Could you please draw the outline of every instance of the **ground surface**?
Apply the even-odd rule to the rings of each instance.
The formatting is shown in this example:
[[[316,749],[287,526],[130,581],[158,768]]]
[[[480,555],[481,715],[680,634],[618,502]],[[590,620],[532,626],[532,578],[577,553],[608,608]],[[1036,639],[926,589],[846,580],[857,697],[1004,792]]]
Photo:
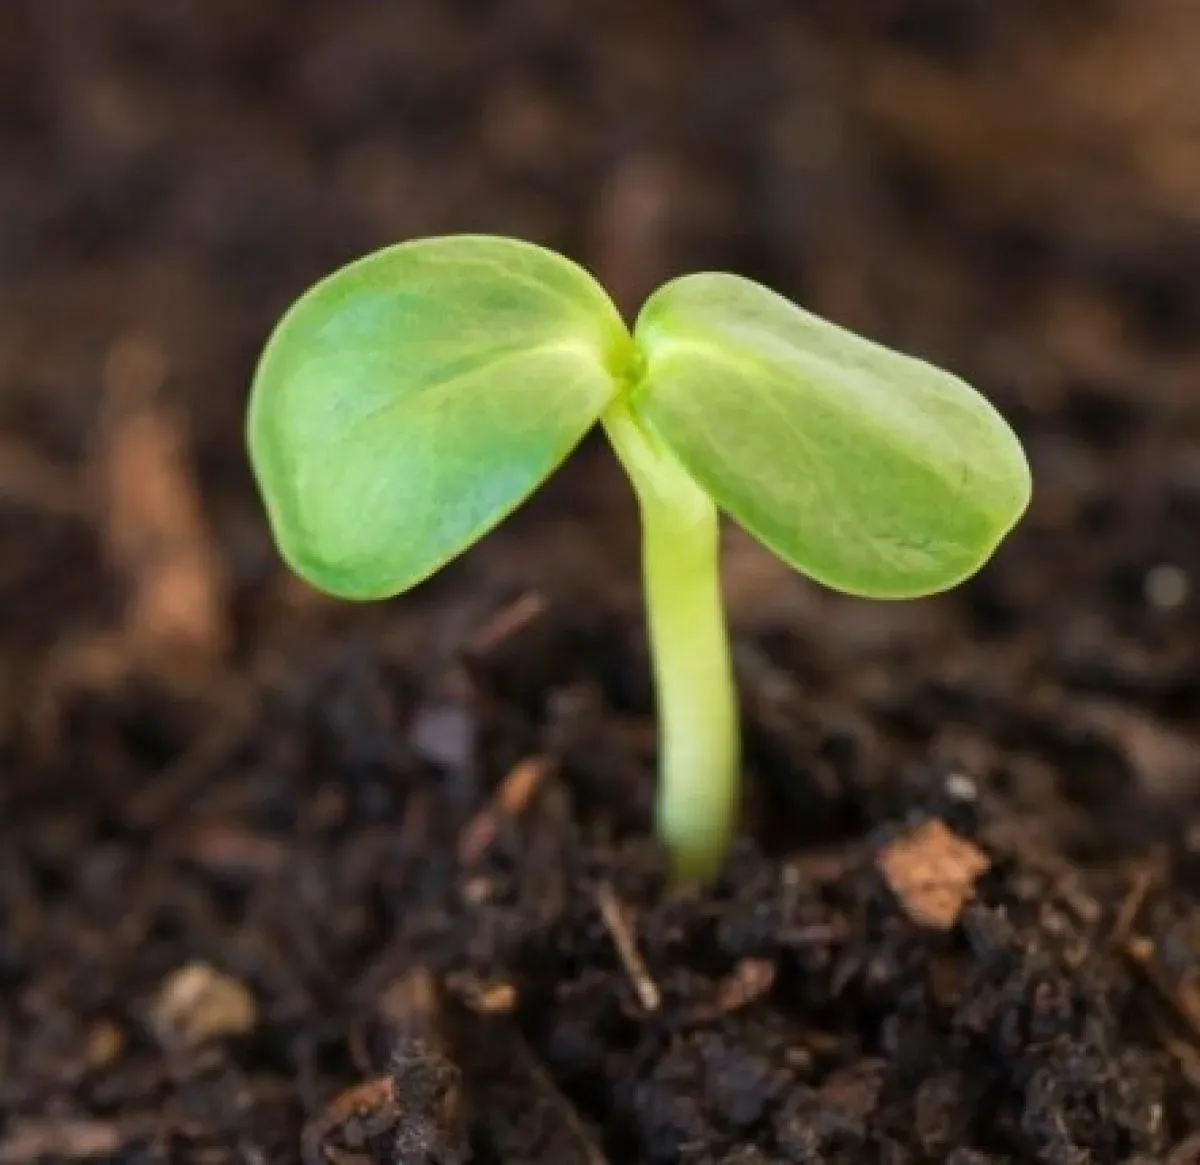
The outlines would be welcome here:
[[[58,1160],[253,1162],[383,1160],[503,1165],[1169,1163],[1200,1161],[1200,750],[1200,343],[1200,132],[1194,68],[1200,33],[1188,0],[810,3],[321,3],[10,0],[0,15],[0,1164]],[[293,295],[332,264],[392,239],[459,228],[527,234],[580,255],[631,309],[657,280],[688,267],[726,266],[769,281],[826,314],[952,366],[986,388],[1026,437],[1039,488],[1032,515],[983,577],[937,602],[877,607],[818,593],[731,535],[726,566],[746,715],[747,805],[739,850],[711,893],[667,899],[647,829],[654,749],[629,502],[602,449],[587,446],[539,501],[416,596],[371,610],[327,605],[280,574],[243,466],[239,422],[250,367],[268,326]]]

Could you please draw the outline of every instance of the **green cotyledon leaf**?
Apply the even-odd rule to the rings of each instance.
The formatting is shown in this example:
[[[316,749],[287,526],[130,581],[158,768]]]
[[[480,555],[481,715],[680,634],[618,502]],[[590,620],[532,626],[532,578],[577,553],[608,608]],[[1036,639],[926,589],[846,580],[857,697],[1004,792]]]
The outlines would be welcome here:
[[[869,341],[813,315],[748,279],[707,272],[665,284],[644,306],[633,332],[645,369],[630,405],[637,418],[731,517],[795,569],[838,591],[877,598],[911,598],[948,589],[978,570],[1021,516],[1031,496],[1031,475],[1019,441],[995,409],[968,384],[948,373]]]
[[[280,552],[294,570],[319,589],[347,599],[371,599],[396,595],[422,580],[481,537],[528,497],[566,457],[611,401],[632,348],[629,333],[604,290],[584,269],[537,245],[493,237],[462,235],[400,243],[351,264],[312,287],[283,317],[263,353],[251,392],[246,433],[252,466]]]

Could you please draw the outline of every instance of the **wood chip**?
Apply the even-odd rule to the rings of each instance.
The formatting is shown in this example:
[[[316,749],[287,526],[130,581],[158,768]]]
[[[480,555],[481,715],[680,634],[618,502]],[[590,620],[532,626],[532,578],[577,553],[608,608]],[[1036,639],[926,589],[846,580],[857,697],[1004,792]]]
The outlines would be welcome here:
[[[322,1165],[331,1161],[343,1165],[369,1165],[372,1158],[367,1149],[373,1139],[388,1133],[398,1124],[401,1115],[395,1101],[394,1084],[391,1075],[382,1075],[350,1087],[337,1095],[327,1106],[324,1112],[305,1126],[301,1136],[302,1155],[305,1165]]]
[[[747,958],[740,961],[731,974],[721,981],[717,993],[717,1006],[725,1013],[737,1011],[755,1002],[769,992],[774,984],[776,976],[776,965],[770,960],[758,958]]]
[[[178,419],[160,402],[159,391],[168,373],[166,355],[151,338],[129,335],[112,346],[104,370],[105,408],[100,422],[97,471],[109,554],[131,589],[124,622],[133,652],[169,675],[208,666],[221,659],[230,637],[223,565],[207,526]]]
[[[106,1067],[118,1059],[124,1049],[125,1039],[122,1029],[109,1020],[100,1020],[93,1025],[88,1034],[85,1057],[89,1070],[98,1071]]]
[[[257,1023],[257,1005],[251,992],[239,981],[203,963],[193,963],[174,972],[165,980],[151,1009],[151,1022],[163,1045],[190,1048],[218,1039],[243,1035],[252,1030]]]
[[[514,984],[505,980],[493,981],[482,981],[461,972],[447,975],[446,988],[455,994],[469,1010],[481,1015],[507,1015],[515,1011],[519,1001],[518,991]]]
[[[15,1120],[0,1143],[0,1165],[23,1165],[42,1160],[83,1160],[102,1157],[110,1158],[117,1154],[131,1139],[117,1122],[72,1118]]]
[[[885,847],[877,857],[877,865],[891,889],[910,918],[921,925],[944,930],[951,928],[957,921],[963,907],[972,894],[975,880],[990,867],[989,859],[978,847],[954,833],[940,820],[934,818]]]
[[[485,658],[493,653],[505,642],[539,620],[547,610],[547,601],[544,595],[536,591],[530,591],[520,595],[517,599],[503,607],[488,619],[486,623],[471,635],[464,647],[464,652],[468,657]]]
[[[212,875],[228,878],[261,878],[276,874],[284,868],[288,859],[288,852],[284,843],[277,838],[248,830],[235,823],[221,823],[215,822],[198,828],[182,845],[182,853],[191,861]]]
[[[538,755],[525,758],[516,764],[499,784],[489,804],[470,820],[460,836],[458,847],[459,861],[466,866],[475,865],[493,843],[502,819],[517,816],[523,811],[541,785],[554,768],[554,762],[548,757]]]
[[[718,982],[713,999],[699,1004],[688,1012],[688,1021],[692,1023],[708,1023],[749,1006],[768,994],[774,985],[777,971],[775,963],[768,959],[748,957],[739,961],[732,971]]]

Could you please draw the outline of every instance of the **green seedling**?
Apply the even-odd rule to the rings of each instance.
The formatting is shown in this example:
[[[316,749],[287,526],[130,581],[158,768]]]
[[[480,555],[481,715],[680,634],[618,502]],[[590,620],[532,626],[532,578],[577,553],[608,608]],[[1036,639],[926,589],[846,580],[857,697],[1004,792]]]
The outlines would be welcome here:
[[[583,268],[537,245],[498,237],[456,236],[407,242],[365,257],[319,282],[288,311],[266,346],[252,390],[247,423],[251,461],[281,556],[305,580],[333,596],[368,601],[398,595],[427,578],[490,531],[538,488],[598,421],[637,493],[642,523],[645,593],[661,739],[657,827],[681,881],[710,877],[724,856],[737,814],[739,765],[737,705],[719,581],[718,514],[724,512],[792,568],[837,591],[879,599],[913,598],[949,589],[977,571],[1021,516],[1031,495],[1031,475],[1019,442],[995,409],[963,380],[815,317],[754,282],[730,274],[698,273],[669,281],[649,298],[630,330],[601,286]]]

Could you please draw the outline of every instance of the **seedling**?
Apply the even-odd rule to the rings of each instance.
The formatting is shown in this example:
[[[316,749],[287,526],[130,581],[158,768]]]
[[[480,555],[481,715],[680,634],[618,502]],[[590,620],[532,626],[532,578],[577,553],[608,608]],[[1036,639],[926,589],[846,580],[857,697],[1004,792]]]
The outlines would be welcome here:
[[[720,866],[736,817],[739,768],[737,706],[718,573],[718,513],[723,511],[791,567],[837,591],[880,599],[913,598],[949,589],[977,571],[1027,508],[1031,476],[1018,439],[991,405],[964,381],[813,316],[754,282],[727,273],[692,274],[667,283],[648,299],[630,331],[602,287],[581,267],[537,245],[498,237],[456,236],[407,242],[365,257],[319,282],[288,311],[267,345],[252,389],[247,426],[251,461],[281,555],[300,576],[329,594],[359,601],[395,596],[418,584],[481,538],[535,491],[598,421],[637,493],[642,523],[645,592],[661,739],[657,826],[680,880],[704,879]]]

